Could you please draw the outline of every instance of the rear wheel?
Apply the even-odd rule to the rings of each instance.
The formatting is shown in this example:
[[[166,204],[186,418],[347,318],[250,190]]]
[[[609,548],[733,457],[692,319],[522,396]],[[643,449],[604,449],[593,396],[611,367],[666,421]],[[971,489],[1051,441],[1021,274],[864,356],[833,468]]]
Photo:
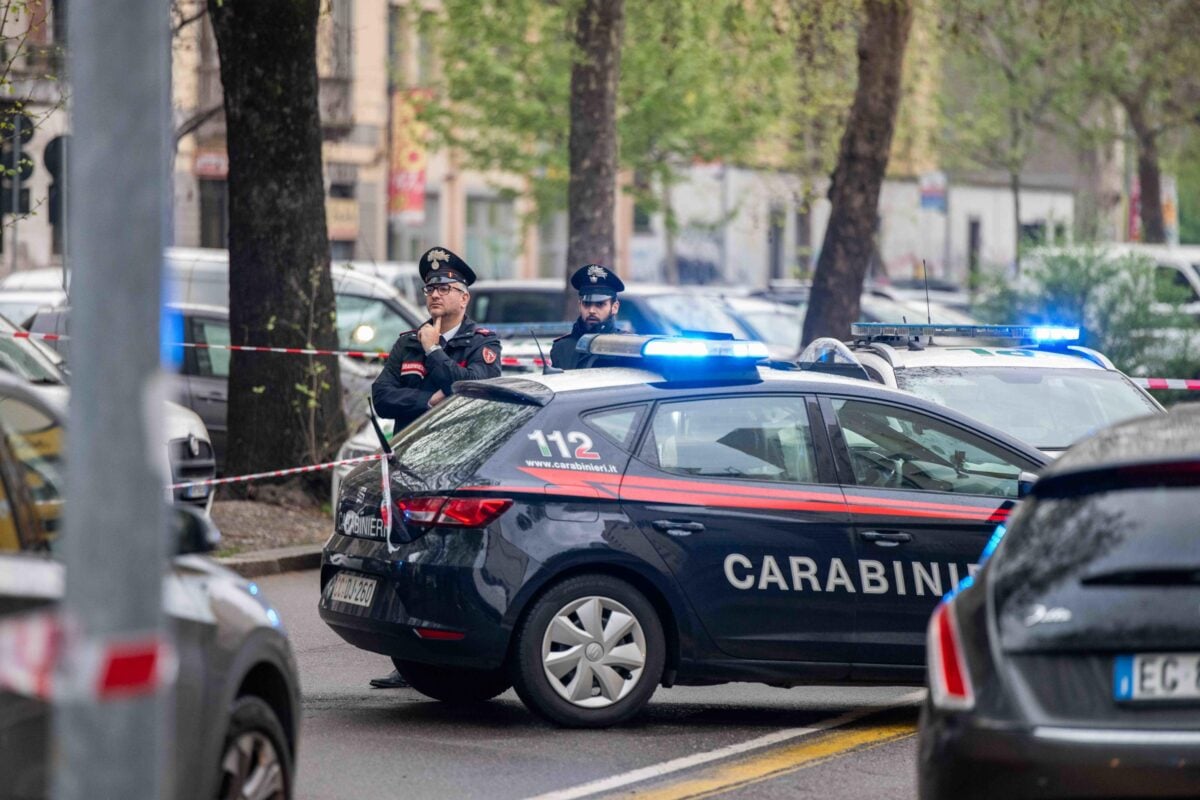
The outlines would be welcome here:
[[[553,587],[534,603],[519,630],[512,667],[514,685],[524,704],[557,724],[572,727],[604,727],[625,721],[642,709],[657,688],[665,662],[665,639],[655,607],[636,589],[624,581],[603,574],[570,578]]]
[[[452,704],[464,704],[484,702],[494,698],[512,686],[505,670],[479,670],[433,665],[393,659],[396,668],[413,689],[433,699]]]
[[[292,795],[292,765],[283,728],[271,707],[263,700],[254,696],[243,696],[234,702],[220,765],[221,777],[220,800],[289,800]]]

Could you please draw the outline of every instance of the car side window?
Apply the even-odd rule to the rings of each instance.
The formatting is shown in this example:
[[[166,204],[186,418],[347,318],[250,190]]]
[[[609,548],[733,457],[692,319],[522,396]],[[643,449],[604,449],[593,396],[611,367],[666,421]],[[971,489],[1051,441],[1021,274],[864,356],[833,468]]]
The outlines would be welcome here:
[[[858,400],[834,399],[832,403],[849,453],[855,481],[858,486],[988,495],[1015,498],[1018,493],[1018,477],[1021,471],[1036,468],[965,429],[934,417],[902,407]]]
[[[813,440],[804,398],[800,396],[765,395],[742,396],[662,403],[656,409],[651,431],[642,450],[642,458],[667,472],[691,476],[719,477],[790,483],[814,483],[818,482]]]
[[[630,451],[639,426],[638,424],[645,409],[645,405],[638,405],[611,409],[605,409],[587,414],[583,418],[589,425],[597,430],[606,438],[624,450]]]
[[[206,377],[227,378],[229,374],[231,351],[223,349],[196,348],[197,375]],[[193,334],[197,343],[228,346],[230,342],[229,326],[227,321],[213,319],[195,318],[193,322]]]
[[[1155,270],[1155,288],[1156,298],[1159,302],[1172,303],[1191,303],[1200,302],[1200,298],[1182,270],[1172,265],[1166,264],[1159,264]]]
[[[0,422],[8,451],[15,462],[15,479],[20,482],[15,494],[25,494],[32,506],[34,519],[19,548],[28,551],[46,551],[54,548],[62,518],[63,501],[62,490],[65,467],[63,452],[65,436],[62,426],[55,420],[22,400],[0,396]],[[0,521],[0,542],[5,541],[5,531],[8,525],[14,526],[14,532],[19,529],[14,518],[17,512],[16,497],[6,495],[4,505],[4,520]]]

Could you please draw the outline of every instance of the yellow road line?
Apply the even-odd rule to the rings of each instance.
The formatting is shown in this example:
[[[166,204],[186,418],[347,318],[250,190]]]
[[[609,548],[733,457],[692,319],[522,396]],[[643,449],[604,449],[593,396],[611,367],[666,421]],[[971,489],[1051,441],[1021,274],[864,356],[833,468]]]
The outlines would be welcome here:
[[[779,748],[759,756],[712,769],[707,774],[654,789],[636,792],[637,800],[697,800],[814,766],[855,751],[882,745],[908,737],[916,733],[916,725],[905,723],[837,731],[817,740]]]

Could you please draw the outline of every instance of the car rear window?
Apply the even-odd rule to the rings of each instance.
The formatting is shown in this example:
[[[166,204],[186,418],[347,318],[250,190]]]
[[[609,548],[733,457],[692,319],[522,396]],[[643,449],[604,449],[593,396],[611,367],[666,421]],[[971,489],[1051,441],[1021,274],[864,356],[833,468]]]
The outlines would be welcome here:
[[[537,406],[474,397],[452,396],[399,433],[391,442],[402,465],[433,485],[442,486],[468,477],[502,446],[514,432],[535,415]]]
[[[1060,588],[1079,583],[1090,585],[1165,585],[1182,582],[1200,586],[1200,546],[1193,509],[1200,508],[1200,485],[1147,485],[1143,482],[1133,487],[1029,499],[1013,518],[992,561],[998,611],[1011,603],[1016,609],[1031,605]]]

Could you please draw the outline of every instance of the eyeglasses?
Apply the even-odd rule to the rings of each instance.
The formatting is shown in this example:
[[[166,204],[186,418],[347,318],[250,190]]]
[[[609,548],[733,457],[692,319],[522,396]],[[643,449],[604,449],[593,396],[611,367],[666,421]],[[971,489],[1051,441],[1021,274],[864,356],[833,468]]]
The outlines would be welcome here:
[[[427,285],[422,288],[424,295],[431,296],[435,294],[443,296],[447,295],[452,291],[457,291],[465,293],[463,289],[453,284],[437,284],[435,285]]]

